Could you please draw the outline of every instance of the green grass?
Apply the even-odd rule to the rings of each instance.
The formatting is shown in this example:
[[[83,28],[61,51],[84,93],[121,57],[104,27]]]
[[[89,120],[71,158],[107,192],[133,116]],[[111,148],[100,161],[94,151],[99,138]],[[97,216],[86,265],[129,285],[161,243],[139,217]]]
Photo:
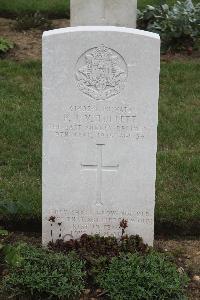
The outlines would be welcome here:
[[[200,223],[200,192],[199,188],[200,168],[200,126],[200,116],[199,112],[200,104],[200,86],[198,82],[200,75],[200,62],[196,60],[188,60],[183,62],[177,61],[162,64],[161,74],[159,112],[158,147],[156,219],[157,224],[165,223],[181,227],[183,233]],[[41,87],[41,62],[30,62],[18,63],[4,60],[0,62],[0,88],[1,92],[0,103],[0,179],[0,217],[12,221],[16,219],[41,219],[41,213]]]
[[[172,62],[174,63],[162,64],[161,74],[159,116],[158,141],[159,143],[158,151],[157,176],[157,190],[156,219],[161,222],[169,222],[179,227],[195,227],[195,223],[199,223],[200,217],[200,188],[199,190],[200,176],[200,116],[199,112],[200,106],[200,86],[198,80],[200,73],[200,61],[180,62]]]
[[[41,172],[41,64],[36,62],[32,62],[21,64],[14,63],[6,61],[0,61],[0,91],[1,89],[0,104],[1,109],[0,112],[0,169],[0,216],[9,218],[12,216],[22,218],[40,217],[41,205],[41,184],[40,180]]]
[[[14,16],[30,12],[40,11],[47,14],[52,17],[65,18],[63,17],[69,16],[69,12],[70,0],[0,0],[0,15],[3,16],[9,16],[14,17]],[[138,0],[138,8],[140,9],[144,8],[147,4],[156,5],[156,4],[165,3],[172,4],[177,1],[173,0]],[[193,0],[194,3],[198,3],[200,1],[198,0]]]
[[[39,11],[43,13],[47,14],[52,17],[63,17],[69,16],[69,12],[70,0],[0,0],[0,15],[3,16],[16,16],[22,14]]]

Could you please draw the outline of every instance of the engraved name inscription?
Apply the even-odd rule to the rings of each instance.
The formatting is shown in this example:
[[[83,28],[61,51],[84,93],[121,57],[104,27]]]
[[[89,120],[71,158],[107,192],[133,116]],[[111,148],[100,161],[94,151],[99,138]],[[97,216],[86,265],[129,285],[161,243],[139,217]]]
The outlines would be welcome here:
[[[137,120],[137,115],[135,111],[132,107],[126,106],[107,106],[95,105],[81,106],[71,105],[66,107],[64,111],[63,118],[60,123],[53,123],[49,124],[49,130],[55,132],[56,136],[65,138],[74,137],[78,138],[85,137],[92,139],[97,138],[102,138],[111,139],[115,138],[126,139],[132,138],[136,140],[143,140],[146,128],[140,125]]]

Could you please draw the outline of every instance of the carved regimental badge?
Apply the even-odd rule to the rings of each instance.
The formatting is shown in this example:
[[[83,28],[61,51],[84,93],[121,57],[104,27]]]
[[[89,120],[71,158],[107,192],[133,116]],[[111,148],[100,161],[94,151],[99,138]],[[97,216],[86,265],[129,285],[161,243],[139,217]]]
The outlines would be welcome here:
[[[119,94],[124,87],[127,79],[128,74],[127,67],[126,63],[121,55],[115,51],[109,48],[102,44],[101,46],[93,48],[85,52],[79,59],[77,63],[76,70],[76,77],[78,88],[84,93],[96,100],[105,100],[115,95]]]

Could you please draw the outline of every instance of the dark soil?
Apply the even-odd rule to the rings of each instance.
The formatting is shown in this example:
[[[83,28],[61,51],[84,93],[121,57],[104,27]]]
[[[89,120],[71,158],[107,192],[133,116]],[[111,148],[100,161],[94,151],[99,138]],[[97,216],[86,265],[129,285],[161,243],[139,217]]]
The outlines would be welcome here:
[[[8,58],[21,61],[31,59],[36,60],[41,59],[42,51],[42,30],[35,29],[26,31],[17,31],[13,28],[14,26],[15,21],[10,19],[0,18],[0,37],[4,37],[15,44],[15,49],[14,49],[8,54]],[[69,20],[63,19],[59,20],[55,20],[51,22],[53,22],[53,28],[57,28],[68,27],[69,25]]]

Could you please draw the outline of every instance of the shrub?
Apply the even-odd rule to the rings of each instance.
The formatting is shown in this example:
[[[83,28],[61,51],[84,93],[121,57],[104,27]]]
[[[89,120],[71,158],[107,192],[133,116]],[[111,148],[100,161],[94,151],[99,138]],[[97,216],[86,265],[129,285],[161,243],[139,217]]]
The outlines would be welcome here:
[[[137,254],[133,254],[126,256],[117,257],[113,258],[111,263],[104,274],[103,272],[97,276],[97,281],[113,300],[172,300],[181,300],[186,299],[184,296],[184,287],[188,281],[186,275],[178,273],[175,266],[167,260],[165,256],[154,252],[152,252],[144,256],[140,256]]]
[[[36,13],[31,13],[23,14],[20,16],[16,18],[16,22],[14,26],[15,29],[19,31],[32,29],[34,28],[44,30],[48,30],[52,28],[52,22],[44,15],[39,12],[34,12]]]
[[[90,236],[85,234],[78,240],[72,240],[68,241],[58,240],[54,243],[50,242],[48,247],[52,250],[65,253],[68,253],[73,250],[77,253],[80,258],[86,261],[87,271],[87,280],[93,284],[96,283],[96,278],[97,274],[103,272],[106,266],[110,263],[112,258],[118,256],[122,253],[125,254],[138,252],[143,254],[148,252],[149,250],[148,246],[143,243],[142,239],[138,236],[128,236],[126,235],[122,236],[120,240],[114,237],[102,237],[98,235]]]
[[[10,50],[14,48],[14,44],[6,39],[5,38],[1,38],[0,36],[0,57],[2,57],[6,55]]]
[[[27,296],[31,295],[34,299],[44,299],[48,298],[65,299],[73,299],[80,294],[84,287],[84,278],[85,274],[83,271],[84,263],[80,260],[79,260],[74,252],[69,253],[68,255],[64,255],[52,252],[24,244],[21,244],[17,246],[9,246],[6,252],[6,260],[10,266],[8,275],[3,279],[3,292],[9,296]],[[17,264],[16,259],[12,259],[17,257]]]
[[[191,51],[191,47],[194,47],[198,40],[200,36],[200,3],[194,6],[191,0],[184,1],[177,1],[174,5],[170,7],[166,4],[154,7],[149,5],[142,11],[138,11],[138,27],[145,30],[150,31],[157,33],[161,36],[162,46],[162,51],[165,52],[170,50],[174,51],[187,50]]]

